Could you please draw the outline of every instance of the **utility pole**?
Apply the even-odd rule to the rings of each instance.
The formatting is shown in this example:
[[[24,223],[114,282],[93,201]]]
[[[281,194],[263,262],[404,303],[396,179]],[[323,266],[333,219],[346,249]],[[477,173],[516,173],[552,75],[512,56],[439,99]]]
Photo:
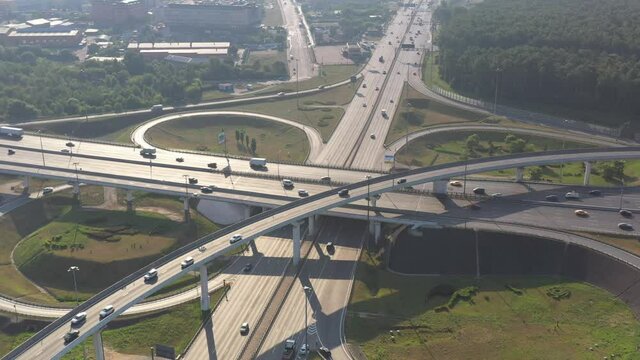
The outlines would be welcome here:
[[[299,106],[299,62],[298,58],[295,59],[296,65],[296,101],[297,109],[299,112],[300,107]]]
[[[308,307],[308,297],[312,290],[309,286],[304,286],[303,289],[305,293],[305,348],[306,352],[305,355],[309,352],[308,339],[308,323],[307,319]]]

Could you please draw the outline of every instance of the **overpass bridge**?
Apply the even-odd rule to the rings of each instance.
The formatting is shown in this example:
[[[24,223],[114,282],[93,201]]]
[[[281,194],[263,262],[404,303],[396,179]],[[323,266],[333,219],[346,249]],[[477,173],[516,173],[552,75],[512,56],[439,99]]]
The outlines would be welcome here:
[[[109,322],[137,303],[175,280],[188,271],[196,268],[200,268],[202,292],[201,303],[204,310],[208,308],[208,295],[206,269],[205,264],[231,250],[283,226],[292,225],[294,249],[299,249],[301,223],[310,220],[309,232],[314,233],[313,217],[330,209],[343,206],[373,195],[395,190],[399,187],[439,181],[462,175],[504,169],[566,162],[589,161],[603,161],[640,158],[640,146],[608,149],[584,149],[512,155],[447,164],[413,170],[400,174],[385,175],[336,188],[301,199],[264,212],[202,238],[163,257],[114,284],[55,321],[4,357],[6,359],[58,359],[89,336],[97,333],[94,339],[99,359],[102,346],[100,332]],[[66,346],[61,339],[69,328],[69,320],[80,311],[88,312],[88,317],[79,337]],[[141,277],[151,268],[158,269],[158,282],[146,284]],[[97,314],[105,305],[115,306],[115,313],[99,321]],[[181,269],[180,263],[185,256],[194,256],[195,262],[191,268]],[[244,237],[241,241],[230,244],[229,235],[240,232]],[[349,190],[349,195],[343,198],[337,194],[342,189]],[[398,186],[397,179],[406,178],[406,183]]]

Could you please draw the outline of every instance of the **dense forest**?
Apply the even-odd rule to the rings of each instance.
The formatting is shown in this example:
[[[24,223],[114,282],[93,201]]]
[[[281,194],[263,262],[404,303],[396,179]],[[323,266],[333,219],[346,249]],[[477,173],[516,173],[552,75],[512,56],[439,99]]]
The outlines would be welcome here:
[[[53,53],[37,48],[0,48],[0,120],[13,122],[43,116],[80,115],[144,108],[158,103],[175,104],[200,101],[203,91],[212,86],[213,82],[240,79],[266,79],[287,76],[288,71],[285,63],[279,62],[269,65],[234,66],[233,61],[212,59],[209,63],[198,65],[178,66],[162,61],[147,62],[139,54],[127,53],[122,62],[100,62],[90,61],[80,64],[74,63],[75,58],[73,54],[65,50]]]
[[[582,109],[610,111],[631,115],[640,114],[640,21],[640,0],[487,0],[469,8],[451,8],[445,4],[436,10],[434,17],[441,27],[436,40],[440,50],[439,63],[441,74],[456,90],[488,99],[493,99],[497,83],[500,99],[518,103],[542,103]]]

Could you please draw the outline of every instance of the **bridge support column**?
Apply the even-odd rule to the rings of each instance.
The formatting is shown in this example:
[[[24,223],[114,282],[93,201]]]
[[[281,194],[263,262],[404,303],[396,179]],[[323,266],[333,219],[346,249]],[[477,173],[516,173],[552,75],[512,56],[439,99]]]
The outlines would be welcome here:
[[[520,167],[516,168],[516,182],[523,182],[524,178],[524,167]]]
[[[73,198],[76,202],[79,199],[80,195],[80,186],[78,182],[75,182],[73,185],[73,191],[72,189]]]
[[[373,195],[372,197],[371,195],[370,202],[370,207],[377,207],[377,203],[378,197],[377,195]]]
[[[23,193],[28,195],[29,191],[31,179],[31,176],[27,175],[25,175],[23,179]]]
[[[132,212],[133,210],[133,202],[134,198],[133,195],[133,191],[129,189],[129,190],[126,191],[126,200],[127,210],[128,212]]]
[[[96,360],[105,360],[104,350],[102,338],[102,331],[100,330],[94,334],[93,337],[93,342],[95,350],[96,356]]]
[[[300,260],[301,246],[301,242],[300,223],[296,222],[291,224],[293,229],[292,233],[293,241],[293,265],[298,267]]]
[[[447,191],[448,179],[441,179],[439,180],[435,180],[433,183],[433,188],[432,192],[437,195],[446,195]]]
[[[308,219],[308,227],[309,235],[313,236],[314,234],[315,236],[316,228],[316,215],[311,215]]]
[[[378,221],[374,221],[376,222],[373,222],[374,228],[374,240],[376,244],[378,244],[380,240],[381,236],[381,227],[382,223]]]
[[[251,217],[251,207],[250,205],[246,205],[244,209],[244,218],[247,219]]]
[[[184,217],[186,223],[188,223],[190,220],[190,212],[189,203],[189,199],[188,197],[184,197],[183,199]]]
[[[206,265],[201,265],[199,270],[200,276],[200,293],[201,311],[208,311],[210,308],[210,303],[208,287],[208,274]]]
[[[583,181],[583,185],[585,186],[589,185],[590,179],[591,170],[592,166],[591,162],[586,161],[584,162],[585,168],[584,177]]]

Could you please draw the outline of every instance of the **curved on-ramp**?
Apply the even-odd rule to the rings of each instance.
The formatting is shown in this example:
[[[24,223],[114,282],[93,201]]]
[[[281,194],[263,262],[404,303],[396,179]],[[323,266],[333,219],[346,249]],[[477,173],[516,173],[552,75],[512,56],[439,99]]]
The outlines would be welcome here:
[[[602,161],[640,158],[640,147],[623,147],[606,149],[582,149],[521,154],[479,159],[411,170],[406,172],[378,177],[331,190],[304,198],[267,211],[208,235],[181,248],[176,250],[117,282],[56,320],[5,356],[4,359],[57,359],[79,344],[89,336],[97,332],[126,310],[162,288],[168,285],[192,269],[202,266],[232,249],[288,224],[299,222],[312,215],[365,198],[371,195],[395,190],[398,186],[396,181],[401,178],[407,179],[400,187],[421,184],[463,175],[519,167],[582,161]],[[66,346],[61,339],[68,330],[69,321],[76,313],[86,311],[88,316],[79,337]],[[599,243],[603,253],[640,268],[640,258],[617,248]],[[142,278],[146,271],[152,267],[158,269],[158,281],[153,284],[146,284]],[[102,320],[98,319],[97,313],[106,305],[113,305],[116,309],[113,314]],[[185,256],[192,256],[196,261],[191,269],[181,269],[180,263]],[[227,238],[234,233],[241,233],[245,236],[243,240],[230,244]],[[349,197],[338,197],[338,192],[343,189],[349,189]]]
[[[167,121],[177,121],[191,118],[192,117],[215,116],[231,116],[255,118],[285,124],[296,128],[302,130],[305,134],[309,143],[310,151],[307,160],[312,161],[317,157],[324,145],[322,138],[318,130],[312,127],[290,120],[274,116],[248,112],[236,111],[218,111],[213,110],[209,111],[194,111],[186,113],[181,113],[168,115],[153,119],[142,124],[133,130],[131,134],[131,139],[134,144],[144,147],[151,147],[156,146],[148,142],[145,135],[151,128]]]

